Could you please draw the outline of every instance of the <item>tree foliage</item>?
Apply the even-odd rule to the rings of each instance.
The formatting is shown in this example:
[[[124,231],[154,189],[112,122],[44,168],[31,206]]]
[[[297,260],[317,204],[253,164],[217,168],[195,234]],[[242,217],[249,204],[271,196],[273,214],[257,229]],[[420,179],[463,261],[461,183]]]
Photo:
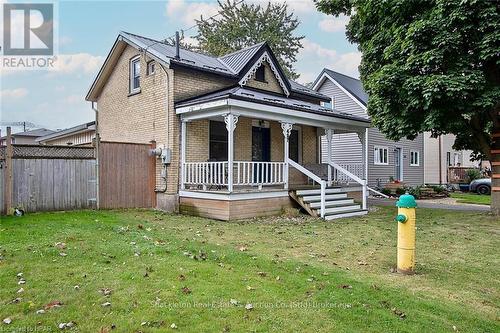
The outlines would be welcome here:
[[[347,27],[347,36],[350,41],[358,44],[362,55],[360,70],[361,80],[369,95],[368,110],[374,124],[390,139],[396,140],[406,137],[413,140],[420,132],[430,131],[434,137],[448,132],[457,136],[454,148],[459,149],[470,149],[483,157],[490,157],[491,133],[493,128],[499,129],[500,95],[500,8],[498,1],[478,0],[391,0],[387,1],[373,0],[316,0],[316,6],[322,12],[336,16],[342,14],[350,15],[350,21]]]
[[[302,48],[301,40],[305,37],[295,35],[295,31],[300,22],[288,8],[287,3],[268,3],[264,6],[257,4],[249,4],[228,0],[224,2],[219,2],[219,15],[214,18],[197,20],[199,34],[195,37],[198,42],[200,50],[212,55],[219,56],[265,41],[269,44],[285,72],[291,79],[295,79],[299,76],[293,68],[298,51]]]

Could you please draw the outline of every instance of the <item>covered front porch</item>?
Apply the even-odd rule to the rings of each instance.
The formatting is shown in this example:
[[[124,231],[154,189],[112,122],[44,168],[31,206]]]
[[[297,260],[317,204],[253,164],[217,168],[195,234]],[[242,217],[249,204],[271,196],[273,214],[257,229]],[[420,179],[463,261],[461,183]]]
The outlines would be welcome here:
[[[321,161],[321,137],[325,136],[331,142],[333,133],[357,132],[364,145],[363,161],[366,161],[366,130],[369,124],[366,120],[339,113],[325,107],[301,101],[281,103],[275,95],[272,101],[267,101],[269,94],[245,90],[245,95],[224,95],[217,99],[195,100],[178,105],[176,109],[181,119],[181,170],[180,185],[181,211],[184,204],[189,205],[193,214],[200,209],[230,211],[226,219],[231,219],[231,209],[249,209],[252,216],[267,215],[292,205],[297,201],[296,194],[301,191],[318,190],[319,198],[318,216],[324,217],[328,212],[328,194],[336,192],[360,192],[358,196],[362,209],[366,211],[366,163],[337,165],[331,158],[331,144],[328,145],[328,161]]]

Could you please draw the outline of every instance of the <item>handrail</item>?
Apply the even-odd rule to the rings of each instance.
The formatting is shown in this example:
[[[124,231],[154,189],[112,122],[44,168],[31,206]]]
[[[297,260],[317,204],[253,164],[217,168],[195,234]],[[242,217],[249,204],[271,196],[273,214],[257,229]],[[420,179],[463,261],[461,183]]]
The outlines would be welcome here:
[[[350,172],[334,162],[330,161],[327,163],[332,167],[346,175],[358,183],[362,185],[362,207],[365,211],[367,208],[367,190],[368,188],[366,179],[362,179],[355,175]]]
[[[321,188],[320,193],[320,214],[321,218],[325,218],[325,213],[326,191],[326,181],[325,181],[318,176],[294,161],[289,158],[286,159],[288,160],[286,160],[288,164],[307,176],[315,181],[320,184]]]
[[[320,178],[320,177],[313,173],[309,170],[292,160],[288,158],[287,162],[293,167],[299,171],[315,181],[320,184],[324,181]]]
[[[367,188],[368,190],[373,192],[385,198],[390,198],[390,197],[374,189],[367,186]]]

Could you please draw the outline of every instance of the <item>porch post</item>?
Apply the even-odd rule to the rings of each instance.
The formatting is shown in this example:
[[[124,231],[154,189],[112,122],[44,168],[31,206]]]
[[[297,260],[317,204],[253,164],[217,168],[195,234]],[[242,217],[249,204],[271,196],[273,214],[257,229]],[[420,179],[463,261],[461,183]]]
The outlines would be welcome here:
[[[284,184],[284,188],[288,190],[289,184],[289,166],[288,162],[289,156],[289,138],[293,125],[294,124],[282,122],[281,125],[284,137],[284,168],[283,172]]]
[[[231,114],[225,114],[224,119],[228,133],[228,190],[230,193],[233,192],[233,171],[234,151],[234,131],[236,127],[238,120],[238,116]]]
[[[363,169],[363,174],[362,197],[362,209],[365,210],[367,209],[367,200],[368,192],[367,188],[368,178],[367,169],[368,161],[367,157],[368,151],[367,141],[368,135],[368,129],[364,129],[366,130],[363,132],[359,132],[359,137],[362,147],[362,158],[364,170]]]
[[[185,189],[186,173],[186,168],[185,164],[186,160],[186,156],[187,136],[187,121],[185,120],[181,120],[181,173],[181,189],[183,190]]]
[[[331,165],[332,159],[332,149],[333,129],[327,128],[326,130],[325,128],[325,133],[327,141],[328,146],[327,149],[327,157],[328,167],[327,165],[328,171],[328,185],[331,186],[332,184],[332,169]]]

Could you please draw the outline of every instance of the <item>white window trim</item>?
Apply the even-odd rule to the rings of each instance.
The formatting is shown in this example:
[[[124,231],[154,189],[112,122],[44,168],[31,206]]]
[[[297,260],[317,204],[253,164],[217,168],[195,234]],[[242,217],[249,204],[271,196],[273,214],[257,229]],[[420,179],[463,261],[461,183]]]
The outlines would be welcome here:
[[[389,165],[389,147],[387,146],[374,146],[373,152],[374,160],[374,165]],[[377,156],[381,156],[376,154],[382,149],[387,151],[386,157],[387,155],[387,160],[388,161],[384,162],[377,161]]]
[[[416,150],[411,150],[410,153],[410,166],[420,166],[420,151]],[[413,160],[412,155],[413,155],[416,154],[417,158],[417,160],[416,158],[417,163],[413,163]]]
[[[133,74],[133,64],[137,61],[141,62],[140,61],[140,55],[138,55],[130,59],[129,64],[129,91],[131,94],[140,92],[141,91],[140,84],[139,82],[139,87],[135,88],[133,88],[134,77]],[[139,81],[140,79],[140,72],[139,74]]]
[[[156,62],[153,60],[149,60],[151,61],[147,62],[147,74],[148,76],[153,75],[155,74],[156,70]],[[153,71],[150,70],[151,68],[152,65],[154,67]]]

